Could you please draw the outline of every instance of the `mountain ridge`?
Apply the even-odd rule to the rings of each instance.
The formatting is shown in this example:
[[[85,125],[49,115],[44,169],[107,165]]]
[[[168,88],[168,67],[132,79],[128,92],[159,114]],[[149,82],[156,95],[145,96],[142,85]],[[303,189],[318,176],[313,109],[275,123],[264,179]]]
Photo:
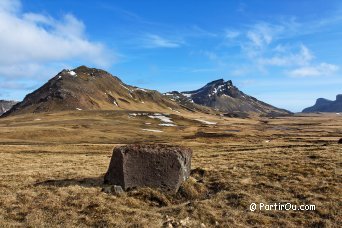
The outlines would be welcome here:
[[[342,112],[342,94],[338,94],[337,96],[336,94],[336,100],[334,101],[323,98],[318,98],[313,106],[303,109],[302,113],[303,111],[304,113],[317,112]]]
[[[277,108],[259,100],[242,92],[235,86],[231,80],[224,81],[224,79],[218,79],[208,83],[199,89],[190,91],[178,92],[177,96],[183,95],[182,99],[184,100],[187,99],[187,102],[193,103],[204,106],[210,107],[214,109],[228,114],[231,113],[244,113],[253,112],[265,115],[287,115],[292,113],[284,109]],[[174,91],[165,94],[176,94],[178,91]]]
[[[258,114],[275,116],[280,115],[287,115],[292,113],[286,110],[277,108],[244,93],[235,86],[231,80],[225,81],[222,79],[215,80],[196,90],[180,92],[176,91],[162,94],[154,90],[145,89],[125,84],[117,77],[103,70],[81,66],[71,70],[65,69],[60,72],[35,91],[26,95],[23,101],[16,104],[8,111],[1,116],[5,117],[11,115],[32,113],[79,110],[130,110],[174,112],[179,113],[181,110],[189,112],[200,112],[210,114],[219,114],[234,117],[246,117],[248,113],[253,112]]]
[[[112,75],[106,71],[94,68],[89,68],[85,66],[81,66],[71,70],[64,69],[39,88],[26,96],[23,101],[18,103],[11,108],[4,116],[7,116],[15,114],[34,113],[73,110],[142,110],[146,111],[150,110],[157,111],[170,110],[175,112],[182,108],[177,103],[167,99],[157,91],[145,89],[125,84],[117,77]]]

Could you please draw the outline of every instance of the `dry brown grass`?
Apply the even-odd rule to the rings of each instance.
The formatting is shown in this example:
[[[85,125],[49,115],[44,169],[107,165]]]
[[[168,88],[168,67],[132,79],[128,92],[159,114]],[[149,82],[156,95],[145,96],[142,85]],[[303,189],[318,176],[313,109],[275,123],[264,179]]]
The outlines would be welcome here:
[[[271,119],[233,119],[203,116],[172,116],[179,127],[164,127],[158,126],[159,121],[145,117],[129,117],[126,111],[83,112],[29,115],[0,119],[0,226],[57,227],[115,226],[120,227],[159,227],[171,224],[178,226],[199,227],[204,225],[208,227],[284,226],[289,227],[341,227],[341,145],[337,144],[338,139],[342,137],[342,118],[333,114],[300,116]],[[173,143],[190,147],[194,150],[191,178],[184,184],[176,195],[170,195],[155,189],[143,188],[134,190],[121,195],[111,195],[101,191],[103,176],[107,169],[113,146],[137,142]],[[259,203],[289,202],[293,204],[316,204],[316,211],[249,211],[249,206],[252,202]],[[204,125],[192,120],[199,118],[216,121],[218,125]],[[163,133],[145,132],[141,128],[162,129]],[[145,122],[153,123],[146,127]]]

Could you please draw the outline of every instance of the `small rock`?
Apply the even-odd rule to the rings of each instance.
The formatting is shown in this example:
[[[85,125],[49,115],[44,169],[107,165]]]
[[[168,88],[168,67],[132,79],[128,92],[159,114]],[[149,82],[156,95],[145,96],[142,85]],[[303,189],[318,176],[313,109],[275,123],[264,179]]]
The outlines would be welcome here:
[[[106,186],[104,187],[103,187],[101,191],[105,193],[110,194],[111,192],[111,186]]]
[[[203,223],[201,223],[200,227],[205,228],[207,226]]]
[[[116,194],[123,194],[124,192],[121,186],[115,185],[113,185],[112,188],[112,192]]]
[[[112,194],[119,195],[124,193],[124,192],[121,186],[116,185],[112,185],[110,186],[106,186],[102,188],[102,192],[104,192],[108,194]]]

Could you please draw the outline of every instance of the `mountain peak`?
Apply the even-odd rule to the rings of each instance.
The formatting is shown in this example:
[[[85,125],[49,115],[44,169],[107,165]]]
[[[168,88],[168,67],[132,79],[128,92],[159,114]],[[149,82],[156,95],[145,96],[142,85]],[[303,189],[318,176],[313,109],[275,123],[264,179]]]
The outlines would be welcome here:
[[[226,81],[223,79],[219,79],[215,80],[211,82],[210,82],[205,86],[215,86],[226,85],[233,86],[233,84],[231,80]]]
[[[224,84],[224,79],[219,79],[215,80],[211,82],[210,81],[207,85],[223,84]]]
[[[318,98],[316,101],[315,105],[312,106],[304,109],[303,110],[302,112],[307,112],[305,113],[312,112],[342,112],[342,94],[338,94],[335,101],[333,101],[323,98]]]
[[[247,112],[270,113],[288,114],[289,112],[285,110],[279,109],[260,101],[253,97],[249,96],[245,94],[236,87],[231,80],[218,79],[208,83],[201,88],[193,91],[187,91],[180,93],[184,96],[191,102],[193,102],[197,104],[214,108],[215,110],[219,110],[225,112]]]
[[[323,98],[318,98],[316,101],[316,105],[319,105],[329,103],[333,101]]]
[[[6,112],[4,116],[15,114],[36,113],[61,111],[84,110],[171,110],[182,109],[177,104],[167,99],[161,94],[155,91],[151,91],[124,84],[120,79],[103,70],[81,66],[71,70],[64,69],[38,89],[27,95],[22,102],[17,103],[10,111]]]
[[[210,100],[216,98],[214,97],[219,97],[225,95],[233,98],[240,97],[244,95],[238,88],[234,86],[231,80],[226,81],[223,79],[219,79],[208,83],[203,87],[197,90],[193,91],[186,91],[181,93],[185,95],[188,97],[192,96],[195,102],[196,98],[194,97],[201,97],[200,100]]]
[[[91,68],[84,65],[82,65],[78,67],[73,69],[65,69],[60,73],[68,73],[73,76],[79,75],[90,76],[111,75],[109,73],[103,70],[95,68]]]

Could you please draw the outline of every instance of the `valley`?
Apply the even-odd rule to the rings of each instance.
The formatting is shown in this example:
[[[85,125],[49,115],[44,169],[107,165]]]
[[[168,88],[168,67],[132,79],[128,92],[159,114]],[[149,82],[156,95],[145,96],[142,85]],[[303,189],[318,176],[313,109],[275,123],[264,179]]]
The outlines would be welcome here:
[[[340,205],[341,173],[341,147],[337,142],[341,136],[342,120],[338,114],[297,114],[293,116],[272,118],[260,117],[240,119],[197,113],[183,112],[177,113],[171,112],[165,113],[120,110],[114,111],[75,111],[16,115],[0,119],[1,138],[0,147],[2,172],[0,176],[0,226],[35,226],[72,227],[83,226],[158,227],[170,224],[192,227],[299,226],[324,227],[337,227],[341,219]],[[103,176],[108,167],[113,147],[132,143],[163,143],[186,146],[193,149],[192,170],[191,178],[183,185],[183,192],[176,195],[169,195],[155,189],[143,188],[127,192],[122,195],[113,195],[100,191],[103,187]],[[249,204],[259,202],[269,203],[276,202],[289,202],[295,204],[316,204],[316,211],[249,211]]]

